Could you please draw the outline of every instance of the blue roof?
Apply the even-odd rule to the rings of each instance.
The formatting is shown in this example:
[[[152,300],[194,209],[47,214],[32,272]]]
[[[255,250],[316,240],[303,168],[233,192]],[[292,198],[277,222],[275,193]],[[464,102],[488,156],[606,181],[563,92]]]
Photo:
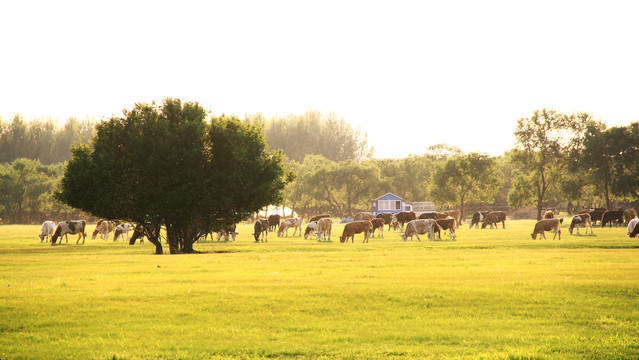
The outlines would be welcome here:
[[[375,199],[376,200],[401,200],[405,202],[406,201],[402,198],[390,192],[389,192]]]

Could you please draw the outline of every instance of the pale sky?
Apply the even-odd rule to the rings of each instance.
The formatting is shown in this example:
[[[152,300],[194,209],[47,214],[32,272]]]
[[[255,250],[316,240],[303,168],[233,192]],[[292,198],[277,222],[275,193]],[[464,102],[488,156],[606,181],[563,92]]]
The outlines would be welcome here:
[[[585,111],[613,126],[639,121],[639,1],[396,1],[63,1],[8,0],[0,2],[0,115],[6,122],[17,112],[28,119],[50,115],[64,121],[68,116],[105,118],[131,108],[137,102],[161,101],[165,96],[198,102],[215,114],[264,114],[268,119],[273,115],[303,114],[307,109],[336,114],[367,133],[369,142],[377,148],[376,157],[399,157],[424,153],[429,145],[446,142],[463,150],[499,155],[514,146],[513,132],[518,118],[531,116],[535,109],[548,108],[567,113]]]

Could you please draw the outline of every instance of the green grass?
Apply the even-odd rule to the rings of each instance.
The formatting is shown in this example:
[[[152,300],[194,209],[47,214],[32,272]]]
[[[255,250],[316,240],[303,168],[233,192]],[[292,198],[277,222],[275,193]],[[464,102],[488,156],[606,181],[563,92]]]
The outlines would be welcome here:
[[[385,237],[362,244],[362,235],[356,235],[356,243],[339,244],[342,226],[335,224],[331,244],[296,237],[280,238],[270,233],[268,243],[254,244],[251,225],[241,225],[236,243],[210,242],[195,245],[204,254],[182,255],[153,255],[154,246],[88,240],[84,245],[75,245],[75,235],[68,244],[52,246],[38,242],[39,226],[0,226],[0,359],[8,359],[410,359],[639,359],[639,240],[626,237],[624,228],[595,229],[595,235],[570,236],[564,225],[562,240],[530,240],[534,221],[506,221],[507,229],[459,229],[457,241],[402,242],[397,232],[385,232]]]

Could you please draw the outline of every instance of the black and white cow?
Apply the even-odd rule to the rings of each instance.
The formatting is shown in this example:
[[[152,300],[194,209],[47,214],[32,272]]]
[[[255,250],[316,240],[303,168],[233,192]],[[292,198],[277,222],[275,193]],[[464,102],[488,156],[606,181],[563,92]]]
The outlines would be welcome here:
[[[486,211],[480,211],[474,213],[470,222],[469,229],[470,229],[474,226],[476,227],[474,228],[479,228],[479,223],[484,221],[485,216],[490,212]]]
[[[267,242],[267,241],[269,226],[268,220],[261,219],[257,219],[254,225],[254,232],[253,234],[255,238],[255,242],[260,242],[260,234],[261,236],[261,240],[265,242]]]

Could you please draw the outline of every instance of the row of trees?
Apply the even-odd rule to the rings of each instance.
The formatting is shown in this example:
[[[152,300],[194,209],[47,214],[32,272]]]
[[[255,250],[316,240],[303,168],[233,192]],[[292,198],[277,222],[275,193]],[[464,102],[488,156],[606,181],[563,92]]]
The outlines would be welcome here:
[[[62,127],[57,126],[53,119],[35,119],[28,122],[20,115],[16,115],[9,121],[0,121],[0,163],[10,163],[17,159],[22,158],[37,160],[41,163],[47,165],[56,164],[69,160],[70,156],[69,148],[74,142],[89,143],[94,133],[95,121],[91,119],[79,120],[72,117],[67,120]]]

